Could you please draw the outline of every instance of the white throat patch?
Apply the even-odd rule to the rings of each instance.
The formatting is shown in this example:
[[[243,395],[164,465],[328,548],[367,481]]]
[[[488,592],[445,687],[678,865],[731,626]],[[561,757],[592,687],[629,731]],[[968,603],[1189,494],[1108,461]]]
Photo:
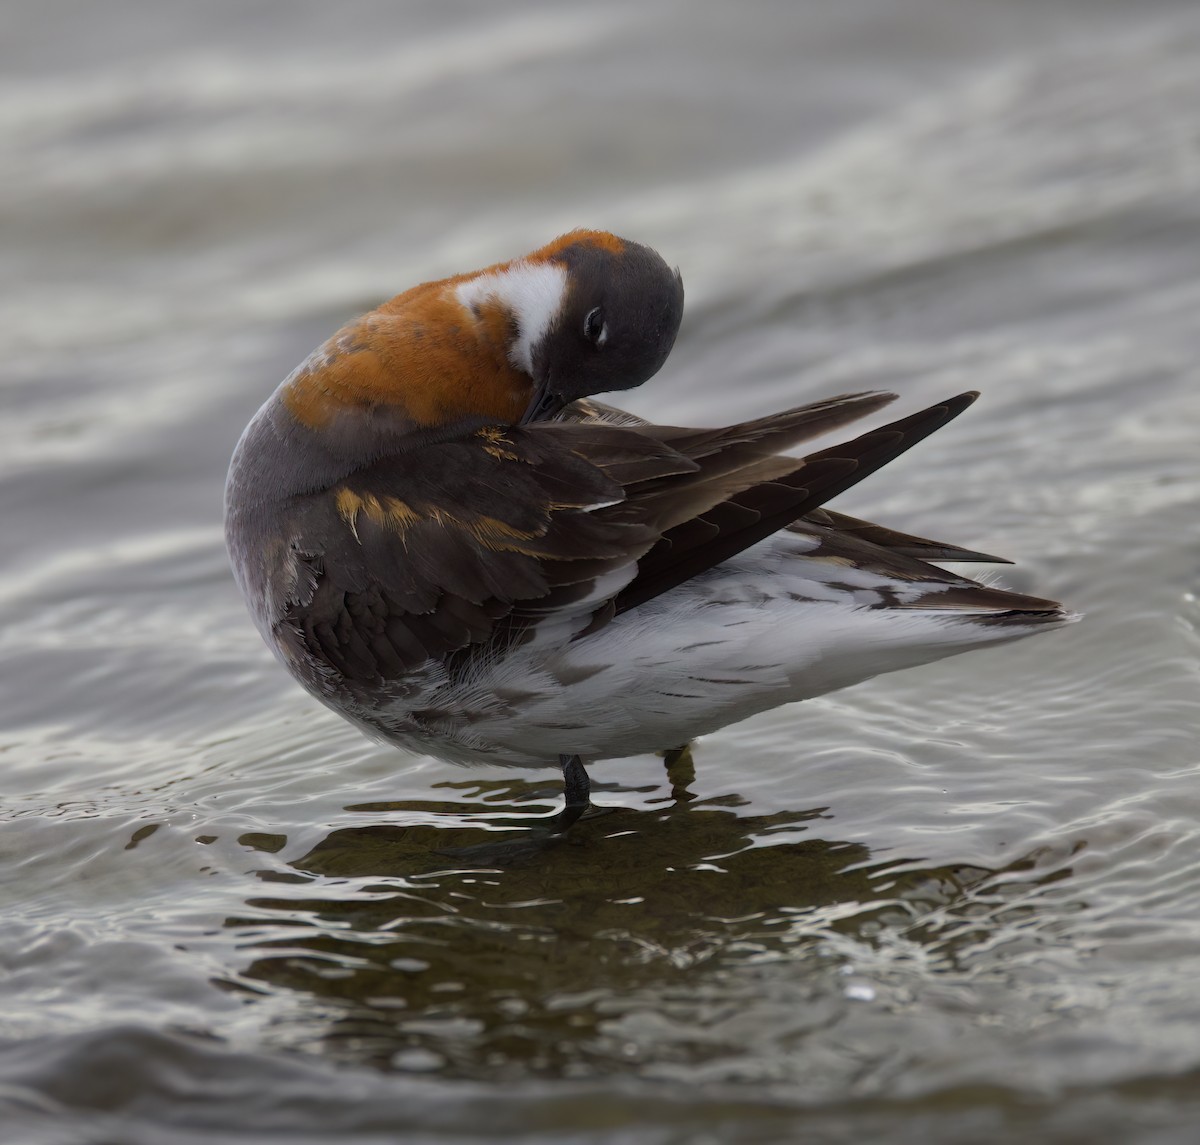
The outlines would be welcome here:
[[[514,366],[532,376],[532,348],[542,339],[561,310],[566,296],[567,272],[563,265],[551,262],[531,263],[518,260],[501,272],[478,276],[459,284],[455,289],[456,298],[465,309],[471,310],[491,299],[496,299],[512,312],[517,325],[518,335],[508,350],[508,357]]]

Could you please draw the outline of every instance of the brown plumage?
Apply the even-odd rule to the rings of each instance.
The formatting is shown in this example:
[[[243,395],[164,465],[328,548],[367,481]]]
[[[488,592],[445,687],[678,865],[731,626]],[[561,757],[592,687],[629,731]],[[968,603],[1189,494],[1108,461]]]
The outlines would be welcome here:
[[[894,394],[850,394],[719,430],[574,421],[487,428],[447,441],[437,441],[363,468],[305,506],[304,531],[324,538],[324,552],[306,557],[318,591],[288,608],[285,625],[309,653],[319,653],[346,678],[362,683],[398,679],[423,663],[476,645],[481,656],[492,639],[512,640],[522,625],[591,593],[599,577],[636,561],[636,574],[617,594],[597,604],[588,631],[722,562],[789,524],[820,539],[823,559],[851,559],[889,577],[965,587],[967,606],[1054,611],[1056,603],[983,587],[918,561],[908,550],[932,543],[833,516],[815,517],[820,505],[890,461],[968,407],[976,395],[965,394],[804,458],[782,456],[777,450],[829,431],[888,403]],[[914,607],[954,608],[960,597],[943,591],[936,601]],[[872,532],[897,542],[888,548],[870,539]]]
[[[580,230],[519,259],[414,287],[340,329],[287,378],[251,422],[236,450],[227,485],[226,533],[238,581],[261,633],[305,687],[356,724],[397,744],[461,762],[561,763],[568,783],[564,830],[586,806],[588,782],[581,760],[660,749],[775,705],[812,696],[888,671],[1062,624],[1070,618],[1053,602],[981,585],[928,562],[995,558],[839,514],[824,504],[959,415],[976,397],[966,393],[801,458],[786,451],[881,409],[893,394],[849,394],[721,428],[652,425],[590,399],[593,393],[639,386],[663,366],[683,315],[683,281],[653,250],[601,232]]]

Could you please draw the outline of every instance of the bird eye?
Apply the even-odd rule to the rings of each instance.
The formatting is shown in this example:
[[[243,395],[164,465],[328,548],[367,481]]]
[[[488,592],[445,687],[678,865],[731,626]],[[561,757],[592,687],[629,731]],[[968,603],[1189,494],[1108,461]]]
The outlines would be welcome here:
[[[583,332],[588,341],[598,347],[603,345],[607,338],[607,325],[605,321],[603,309],[595,306],[585,317]]]

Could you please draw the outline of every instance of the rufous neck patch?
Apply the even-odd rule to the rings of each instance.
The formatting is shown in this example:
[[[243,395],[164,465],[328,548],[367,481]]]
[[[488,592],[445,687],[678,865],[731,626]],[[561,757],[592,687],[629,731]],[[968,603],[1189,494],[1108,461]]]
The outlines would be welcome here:
[[[345,409],[386,406],[423,427],[452,423],[463,418],[489,418],[501,423],[517,422],[533,396],[532,352],[562,312],[568,288],[566,267],[555,257],[573,245],[591,245],[619,255],[627,244],[604,231],[577,230],[561,236],[523,258],[412,288],[342,328],[293,372],[280,389],[281,402],[302,425],[318,429]]]
[[[301,424],[317,429],[348,408],[388,407],[421,427],[448,424],[460,419],[485,417],[504,424],[518,421],[532,396],[533,380],[513,365],[506,353],[513,334],[510,317],[499,304],[482,303],[473,311],[462,306],[454,292],[461,278],[420,285],[343,327],[303,363],[283,385],[280,396],[284,405]]]

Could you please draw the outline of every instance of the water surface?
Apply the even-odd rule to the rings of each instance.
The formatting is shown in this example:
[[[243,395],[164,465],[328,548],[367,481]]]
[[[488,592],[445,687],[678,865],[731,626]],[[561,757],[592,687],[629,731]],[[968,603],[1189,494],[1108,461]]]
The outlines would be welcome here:
[[[8,540],[0,565],[0,757],[6,794],[0,813],[0,1138],[23,1142],[384,1141],[403,1131],[424,1141],[1189,1141],[1200,1113],[1200,604],[1200,19],[1188,3],[857,1],[839,5],[412,5],[52,4],[7,8],[0,37],[0,271],[4,279],[0,502]],[[696,744],[691,782],[649,755],[593,768],[599,814],[550,850],[522,847],[523,829],[558,805],[553,773],[467,771],[368,743],[294,687],[257,640],[228,573],[219,522],[224,468],[241,427],[281,376],[348,316],[415,282],[510,256],[582,223],[650,242],[683,268],[690,308],[666,370],[627,403],[645,415],[703,425],[855,388],[896,388],[906,409],[973,387],[985,396],[965,417],[838,503],[851,512],[1014,557],[1006,584],[1063,599],[1087,617],[1068,631],[900,674],[727,729]]]

